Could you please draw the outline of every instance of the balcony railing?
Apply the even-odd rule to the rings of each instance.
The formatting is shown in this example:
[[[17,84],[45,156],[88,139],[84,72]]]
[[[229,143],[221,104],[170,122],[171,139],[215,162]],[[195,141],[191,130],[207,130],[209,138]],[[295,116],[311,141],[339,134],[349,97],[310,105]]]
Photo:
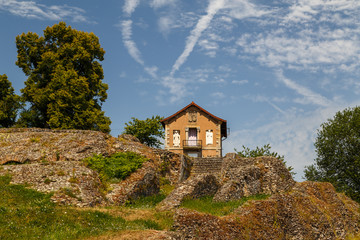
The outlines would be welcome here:
[[[202,146],[202,140],[183,140],[183,148],[201,148]]]

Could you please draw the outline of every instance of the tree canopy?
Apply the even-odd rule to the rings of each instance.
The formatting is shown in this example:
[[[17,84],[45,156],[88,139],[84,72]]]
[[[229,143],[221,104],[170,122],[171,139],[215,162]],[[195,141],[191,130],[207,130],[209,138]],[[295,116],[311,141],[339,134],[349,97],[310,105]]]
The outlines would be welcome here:
[[[346,193],[355,200],[360,201],[360,107],[355,107],[353,108],[348,108],[342,111],[337,112],[334,117],[321,125],[321,129],[317,133],[317,137],[315,141],[315,145],[317,156],[314,164],[306,167],[305,173],[305,177],[307,180],[318,181],[325,181],[330,182],[335,186],[338,191],[342,191]]]
[[[101,81],[104,77],[102,67],[100,63],[104,58],[105,51],[101,48],[98,37],[94,33],[90,33],[79,31],[68,26],[63,21],[51,27],[47,27],[44,31],[44,36],[40,37],[35,33],[24,33],[16,37],[16,45],[18,54],[16,63],[28,77],[25,83],[25,87],[21,90],[24,100],[29,103],[29,108],[25,111],[21,113],[20,123],[26,127],[39,127],[69,129],[79,129],[100,130],[104,132],[110,132],[110,119],[106,117],[101,109],[102,103],[106,100],[108,85]]]
[[[162,144],[159,138],[163,138],[164,136],[164,131],[162,126],[160,120],[164,119],[163,118],[159,116],[152,116],[152,118],[148,118],[144,120],[140,120],[136,118],[130,118],[133,119],[124,125],[126,125],[124,129],[125,129],[124,134],[130,134],[138,138],[140,142],[147,145],[151,147],[155,147],[159,148]]]
[[[18,111],[20,109],[21,105],[20,101],[20,97],[14,93],[14,89],[12,86],[11,82],[8,80],[7,75],[3,74],[5,75],[0,75],[0,127],[4,127],[7,128],[13,126],[15,123]]]

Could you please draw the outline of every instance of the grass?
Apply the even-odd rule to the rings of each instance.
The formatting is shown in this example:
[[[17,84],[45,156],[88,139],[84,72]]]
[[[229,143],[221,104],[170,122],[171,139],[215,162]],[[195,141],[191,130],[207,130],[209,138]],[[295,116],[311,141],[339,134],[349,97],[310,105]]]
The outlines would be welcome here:
[[[158,194],[149,196],[142,197],[140,198],[127,203],[126,206],[127,207],[134,208],[138,208],[142,209],[147,208],[153,208],[164,199],[166,198],[166,195],[161,193]]]
[[[152,229],[159,230],[163,228],[157,222],[150,219],[145,219],[125,220],[124,218],[99,211],[89,210],[84,210],[58,206],[50,201],[51,194],[40,193],[34,190],[28,189],[22,185],[16,185],[10,184],[11,176],[0,176],[0,239],[76,239],[99,235],[108,232],[114,232],[126,230],[135,230]]]
[[[269,195],[254,195],[256,196],[244,197],[238,200],[236,200],[225,202],[214,202],[213,200],[213,196],[206,196],[198,199],[186,198],[185,198],[181,204],[181,207],[187,208],[201,212],[207,213],[213,215],[220,216],[224,216],[229,214],[235,210],[237,208],[245,203],[250,200],[260,200],[265,199],[269,197]]]

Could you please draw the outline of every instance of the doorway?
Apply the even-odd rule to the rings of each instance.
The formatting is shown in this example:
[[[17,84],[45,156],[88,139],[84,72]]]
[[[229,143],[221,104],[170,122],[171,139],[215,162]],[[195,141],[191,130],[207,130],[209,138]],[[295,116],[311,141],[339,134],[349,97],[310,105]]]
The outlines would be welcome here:
[[[191,146],[196,146],[197,144],[197,129],[195,128],[189,128],[188,137],[188,145]]]

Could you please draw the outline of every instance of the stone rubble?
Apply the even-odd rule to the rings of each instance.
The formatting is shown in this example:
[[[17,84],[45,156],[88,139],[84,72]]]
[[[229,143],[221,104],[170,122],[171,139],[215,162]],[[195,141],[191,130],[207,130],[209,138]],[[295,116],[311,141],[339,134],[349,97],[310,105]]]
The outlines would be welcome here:
[[[237,156],[233,154],[228,154],[223,160],[221,170],[217,173],[204,174],[192,173],[187,180],[179,184],[175,190],[166,197],[159,205],[159,209],[164,210],[170,210],[179,207],[182,200],[187,197],[195,197],[209,195],[214,195],[213,201],[227,201],[239,199],[243,197],[261,194],[271,194],[288,191],[294,186],[295,182],[287,169],[281,160],[271,157],[243,158]],[[200,192],[205,194],[197,194]]]
[[[251,201],[235,210],[235,212],[227,216],[221,217],[214,216],[182,208],[176,210],[174,226],[175,231],[181,234],[181,239],[209,239],[213,240],[232,239],[266,239],[270,240],[285,239],[303,240],[304,239],[331,240],[346,239],[348,233],[359,233],[360,205],[348,198],[344,195],[336,192],[333,186],[328,183],[303,182],[301,183],[296,183],[292,190],[288,192],[277,193],[265,200]]]

